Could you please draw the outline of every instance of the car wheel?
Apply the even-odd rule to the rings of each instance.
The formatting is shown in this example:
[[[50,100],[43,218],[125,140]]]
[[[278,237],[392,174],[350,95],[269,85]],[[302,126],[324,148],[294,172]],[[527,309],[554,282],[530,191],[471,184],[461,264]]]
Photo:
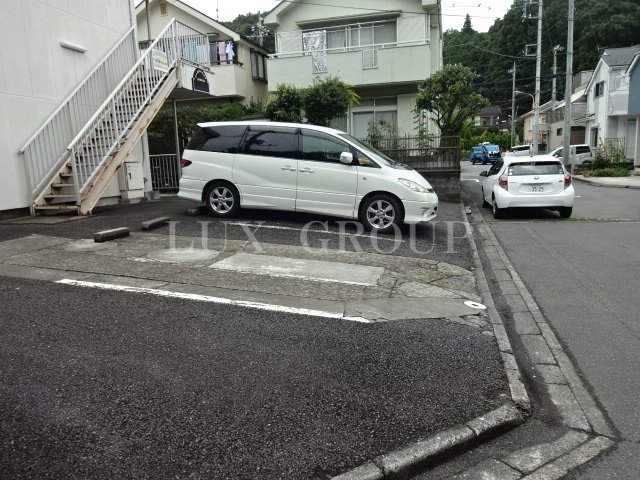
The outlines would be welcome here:
[[[211,215],[219,217],[229,217],[234,215],[239,209],[240,198],[237,190],[232,184],[225,182],[215,182],[208,187],[205,193],[205,201],[207,209]]]
[[[474,158],[472,161],[473,166],[474,165],[476,165],[476,161]]]
[[[496,220],[497,219],[503,218],[504,209],[499,208],[496,201],[495,197],[493,197],[492,202],[492,208],[493,216]]]
[[[362,205],[360,211],[360,220],[364,225],[367,230],[371,230],[380,233],[386,233],[394,230],[394,225],[399,226],[402,219],[402,210],[399,204],[393,197],[383,194],[377,194],[367,199]]]
[[[568,218],[571,216],[572,212],[572,207],[559,207],[558,209],[559,215],[560,213],[561,218]]]
[[[483,202],[482,206],[485,207],[489,207],[492,205],[486,200],[485,196],[484,187],[481,187],[482,197]]]

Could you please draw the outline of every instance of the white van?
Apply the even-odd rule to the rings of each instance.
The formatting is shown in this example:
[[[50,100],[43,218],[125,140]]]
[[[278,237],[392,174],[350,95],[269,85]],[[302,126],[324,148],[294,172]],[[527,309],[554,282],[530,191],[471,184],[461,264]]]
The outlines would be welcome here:
[[[513,146],[506,152],[505,153],[505,157],[510,156],[526,156],[531,155],[532,150],[530,145],[516,145],[518,146]]]
[[[438,198],[428,181],[411,167],[397,162],[339,130],[311,125],[269,122],[217,122],[199,124],[199,129],[187,146],[181,158],[182,174],[178,196],[205,203],[210,214],[219,217],[232,217],[240,207],[316,213],[348,218],[359,219],[367,229],[386,233],[401,223],[412,224],[430,221],[437,215]]]
[[[592,161],[594,156],[592,150],[590,146],[586,144],[577,144],[570,146],[571,152],[574,158],[573,160],[575,165],[580,165],[587,161],[587,162]],[[559,147],[555,149],[549,154],[563,162],[563,164],[568,165],[569,163],[569,159],[564,160],[563,155],[563,147]]]

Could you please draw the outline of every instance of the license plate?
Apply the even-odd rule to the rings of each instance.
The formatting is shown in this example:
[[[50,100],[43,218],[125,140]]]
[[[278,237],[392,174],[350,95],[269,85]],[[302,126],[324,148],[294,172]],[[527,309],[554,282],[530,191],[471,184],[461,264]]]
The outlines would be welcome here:
[[[540,186],[532,186],[531,189],[532,192],[542,192],[544,191],[544,187]]]

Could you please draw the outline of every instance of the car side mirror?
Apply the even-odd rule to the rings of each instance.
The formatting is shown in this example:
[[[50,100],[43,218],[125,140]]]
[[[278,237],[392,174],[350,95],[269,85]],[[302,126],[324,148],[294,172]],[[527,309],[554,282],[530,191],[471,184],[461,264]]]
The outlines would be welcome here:
[[[340,162],[346,165],[352,165],[353,163],[353,154],[349,152],[342,152],[340,155]]]
[[[487,177],[488,175],[488,171],[483,171],[479,173],[479,176],[483,177]]]

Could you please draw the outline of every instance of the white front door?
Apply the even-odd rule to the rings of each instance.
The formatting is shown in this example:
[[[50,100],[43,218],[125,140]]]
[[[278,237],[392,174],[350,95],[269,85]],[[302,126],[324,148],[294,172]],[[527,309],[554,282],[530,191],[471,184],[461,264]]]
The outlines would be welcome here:
[[[302,158],[298,162],[298,178],[296,202],[296,211],[309,212],[348,217],[356,217],[355,207],[358,178],[358,166],[342,164],[339,159],[342,152],[351,152],[350,147],[344,142],[328,134],[302,129],[300,138]]]
[[[295,128],[253,126],[248,128],[243,150],[236,155],[233,170],[233,177],[241,195],[241,203],[242,207],[263,208],[270,208],[282,210],[295,210],[296,189],[298,172],[298,159],[297,133]]]
[[[636,120],[629,120],[627,123],[626,148],[626,159],[632,160],[635,158],[636,138]]]

